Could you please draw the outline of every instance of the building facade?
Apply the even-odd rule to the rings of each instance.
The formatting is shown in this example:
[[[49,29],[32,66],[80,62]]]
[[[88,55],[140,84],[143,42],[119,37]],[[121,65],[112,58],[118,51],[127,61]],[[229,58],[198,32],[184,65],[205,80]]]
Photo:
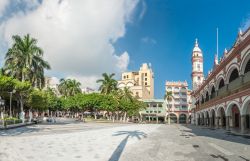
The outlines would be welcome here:
[[[140,68],[140,70],[139,71],[127,72],[122,73],[122,77],[120,81],[118,81],[118,88],[122,89],[126,87],[130,89],[134,96],[138,98],[139,99],[153,99],[154,97],[154,75],[151,65],[144,63]]]
[[[195,108],[194,112],[195,120],[196,125],[201,125],[213,127],[224,127],[228,130],[237,130],[243,133],[249,133],[250,129],[250,28],[245,33],[239,32],[236,41],[228,52],[226,49],[220,60],[221,61],[215,60],[216,63],[204,81],[193,89],[192,95],[194,103]],[[193,84],[197,83],[196,82],[195,75],[192,74]],[[196,56],[193,50],[193,60],[195,56]],[[217,57],[214,59],[218,59]]]
[[[144,122],[153,123],[151,122],[158,123],[164,123],[166,119],[167,114],[166,107],[164,105],[164,99],[144,99],[143,101],[146,105],[146,109],[141,111],[140,110],[140,115],[142,119],[143,123]]]
[[[190,90],[188,90],[188,84],[185,80],[185,82],[180,82],[166,81],[165,88],[166,93],[169,92],[173,93],[172,94],[172,99],[166,101],[167,107],[167,114],[169,109],[170,111],[169,110],[171,121],[171,122],[176,123],[188,123],[189,121],[189,114],[190,98]],[[167,117],[169,116],[168,114]]]

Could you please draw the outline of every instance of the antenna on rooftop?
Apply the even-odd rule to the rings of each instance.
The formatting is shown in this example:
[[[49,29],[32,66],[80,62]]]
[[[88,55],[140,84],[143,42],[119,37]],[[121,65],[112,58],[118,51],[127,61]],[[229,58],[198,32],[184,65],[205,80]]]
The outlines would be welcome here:
[[[219,30],[218,32],[218,26],[216,30],[217,30],[217,36],[216,34],[217,40],[217,49],[216,53],[218,56],[219,50],[218,52],[219,48],[218,50],[219,47],[218,42],[219,44],[219,39],[218,34]]]

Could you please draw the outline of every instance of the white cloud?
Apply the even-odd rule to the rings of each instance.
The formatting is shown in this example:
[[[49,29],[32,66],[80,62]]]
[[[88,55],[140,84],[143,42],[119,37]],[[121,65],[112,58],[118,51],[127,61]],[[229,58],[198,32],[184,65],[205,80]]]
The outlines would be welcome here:
[[[7,42],[10,47],[11,41],[11,36],[15,34],[23,35],[29,33],[38,40],[39,45],[44,49],[45,57],[49,62],[51,64],[53,73],[59,73],[64,76],[77,77],[82,80],[86,80],[82,84],[86,82],[93,82],[94,79],[99,77],[103,72],[113,72],[118,73],[127,69],[129,62],[129,54],[126,52],[117,54],[113,45],[117,40],[125,35],[126,24],[132,21],[134,10],[135,10],[139,0],[70,0],[43,0],[42,4],[38,4],[37,0],[33,0],[29,6],[36,6],[36,9],[16,13],[10,18],[2,23],[0,27],[1,42]]]
[[[142,3],[142,9],[140,13],[139,17],[140,21],[144,16],[147,10],[147,6],[145,1],[143,0]]]
[[[149,44],[157,44],[157,41],[155,39],[148,37],[144,37],[140,40],[144,43]]]
[[[250,14],[249,14],[246,19],[244,19],[243,23],[242,23],[240,28],[244,31],[246,31],[250,26]]]
[[[0,17],[2,17],[2,15],[6,7],[9,3],[10,0],[0,0]]]

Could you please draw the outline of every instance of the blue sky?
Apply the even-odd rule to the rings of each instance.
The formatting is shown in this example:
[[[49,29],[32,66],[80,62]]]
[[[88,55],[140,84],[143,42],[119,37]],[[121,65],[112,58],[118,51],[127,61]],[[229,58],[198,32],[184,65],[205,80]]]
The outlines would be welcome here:
[[[0,67],[4,60],[4,56],[8,48],[12,45],[11,36],[17,34],[22,36],[28,33],[38,40],[38,44],[44,51],[44,57],[51,64],[52,68],[46,75],[61,78],[74,78],[80,81],[83,87],[89,87],[97,89],[99,85],[96,82],[104,72],[110,73],[115,72],[118,79],[122,71],[131,70],[138,70],[142,62],[151,63],[155,76],[155,98],[162,98],[164,94],[165,84],[165,80],[182,81],[187,80],[191,85],[191,56],[195,38],[199,38],[199,44],[204,56],[204,70],[206,75],[213,65],[213,61],[216,50],[216,28],[219,27],[219,55],[222,55],[224,48],[230,49],[235,40],[240,26],[244,31],[250,24],[250,0],[129,0],[29,0],[0,0]]]
[[[121,51],[126,49],[130,54],[130,63],[128,69],[131,70],[137,70],[142,62],[151,62],[155,75],[155,98],[161,98],[164,94],[164,85],[166,80],[172,80],[176,81],[181,80],[187,80],[191,85],[191,54],[194,44],[195,38],[199,39],[199,45],[203,52],[204,58],[204,70],[206,75],[213,65],[214,55],[216,51],[216,28],[219,27],[219,55],[222,55],[225,48],[229,49],[235,41],[239,27],[246,29],[247,24],[246,24],[250,17],[250,1],[246,0],[191,0],[187,1],[181,0],[146,0],[146,10],[143,19],[139,20],[129,25],[128,24],[126,36],[118,41],[115,45],[116,49]],[[148,41],[143,41],[143,38],[147,38]]]

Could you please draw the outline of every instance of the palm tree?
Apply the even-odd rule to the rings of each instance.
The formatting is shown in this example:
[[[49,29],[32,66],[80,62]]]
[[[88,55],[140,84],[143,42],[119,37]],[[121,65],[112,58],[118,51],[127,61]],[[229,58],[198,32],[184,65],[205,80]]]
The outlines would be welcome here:
[[[77,81],[74,79],[72,80],[70,80],[69,83],[69,88],[70,94],[71,96],[75,95],[79,93],[81,93],[81,87],[80,89],[81,83]]]
[[[31,38],[29,34],[28,34],[21,38],[20,36],[16,35],[12,37],[14,43],[11,48],[10,48],[6,54],[5,59],[4,69],[4,73],[8,75],[18,79],[23,82],[25,81],[29,81],[31,82],[33,86],[37,87],[42,88],[42,87],[44,83],[44,70],[46,69],[50,69],[50,66],[48,62],[43,59],[43,50],[39,47],[37,45],[37,40],[33,38]]]
[[[100,93],[106,94],[110,94],[113,90],[117,90],[117,81],[113,78],[115,74],[113,73],[109,75],[107,73],[103,73],[103,75],[102,73],[103,79],[100,79],[95,82],[100,83],[101,83],[101,85],[99,89],[102,92]]]
[[[168,110],[168,124],[170,124],[170,111],[169,100],[170,102],[173,98],[172,92],[171,91],[167,91],[165,95],[164,96],[164,100],[166,101]]]
[[[71,96],[73,96],[79,93],[81,93],[81,87],[80,89],[81,83],[77,81],[74,79],[61,79],[60,82],[59,86],[58,84],[58,89],[61,94],[62,95],[66,97]]]

